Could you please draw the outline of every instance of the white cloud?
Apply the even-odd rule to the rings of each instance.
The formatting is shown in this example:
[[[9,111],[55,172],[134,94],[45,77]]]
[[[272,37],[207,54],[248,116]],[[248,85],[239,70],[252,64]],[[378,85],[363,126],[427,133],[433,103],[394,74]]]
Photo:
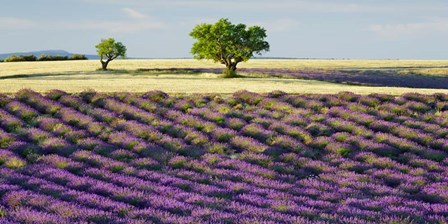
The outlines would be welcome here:
[[[233,24],[242,23],[246,24],[248,26],[260,26],[264,28],[270,32],[282,32],[291,30],[297,28],[300,24],[300,22],[294,19],[290,18],[278,18],[280,19],[275,19],[255,21],[250,21],[246,22],[241,20],[230,20]],[[206,23],[213,24],[217,22],[220,18],[216,17],[180,17],[178,24],[182,26],[190,26],[192,27],[199,24]]]
[[[230,1],[221,1],[215,0],[210,1],[192,0],[188,1],[176,0],[164,2],[163,4],[171,5],[171,7],[205,8],[211,9],[216,8],[235,11],[267,11],[271,12],[275,11],[280,12],[310,12],[333,13],[333,12],[340,13],[374,12],[381,10],[389,10],[389,7],[381,7],[376,5],[366,4],[345,3],[341,2],[319,1],[291,0],[280,0],[276,1],[266,0],[262,0]]]
[[[422,22],[417,23],[395,24],[375,24],[370,26],[369,30],[375,33],[381,37],[387,39],[394,40],[404,38],[409,38],[425,36],[429,35],[434,34],[448,33],[448,20],[440,20],[436,21]]]
[[[10,17],[0,17],[0,28],[3,29],[25,29],[30,28],[36,25],[36,23],[30,20],[20,18]]]
[[[191,8],[203,10],[208,10],[220,9],[236,11],[251,11],[304,12],[327,13],[392,13],[403,12],[407,13],[416,12],[445,12],[448,8],[448,4],[442,1],[429,3],[426,1],[417,2],[419,1],[410,2],[404,1],[394,1],[378,3],[374,1],[364,1],[342,0],[337,1],[321,0],[279,0],[275,1],[269,0],[228,0],[224,1],[220,0],[155,0],[148,1],[144,0],[129,0],[125,1],[119,0],[82,0],[90,4],[102,4],[139,7],[157,8],[161,6],[166,7],[172,7]]]
[[[141,31],[156,29],[160,29],[164,27],[163,23],[158,22],[154,22],[147,20],[143,21],[134,21],[130,22],[126,21],[87,21],[79,23],[61,24],[60,23],[62,30],[65,26],[66,29],[85,30],[101,30],[112,33],[133,33]]]
[[[248,23],[251,25],[258,25],[264,28],[270,32],[280,32],[289,31],[296,28],[299,24],[300,23],[296,20],[287,18],[283,18],[283,19],[272,20],[256,22],[254,23]]]
[[[123,8],[122,11],[127,15],[132,18],[137,19],[146,19],[149,17],[133,9],[127,8]]]
[[[22,18],[14,17],[0,17],[0,29],[7,30],[25,29],[30,30],[45,30],[43,31],[52,30],[98,30],[113,33],[133,33],[141,31],[157,29],[163,29],[166,25],[162,22],[147,16],[137,14],[132,12],[132,18],[138,18],[138,20],[114,20],[110,21],[98,20],[69,21],[34,21]]]

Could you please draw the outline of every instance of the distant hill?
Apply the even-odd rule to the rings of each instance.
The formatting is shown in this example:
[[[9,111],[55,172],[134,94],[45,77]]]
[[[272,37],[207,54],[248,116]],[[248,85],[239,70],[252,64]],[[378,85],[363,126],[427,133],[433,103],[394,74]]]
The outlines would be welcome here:
[[[0,60],[2,60],[12,55],[18,55],[16,56],[23,55],[33,55],[37,57],[42,56],[40,55],[59,56],[70,56],[76,53],[71,53],[64,50],[43,50],[41,51],[23,52],[8,53],[0,54]],[[89,59],[97,59],[100,58],[96,55],[84,55]]]

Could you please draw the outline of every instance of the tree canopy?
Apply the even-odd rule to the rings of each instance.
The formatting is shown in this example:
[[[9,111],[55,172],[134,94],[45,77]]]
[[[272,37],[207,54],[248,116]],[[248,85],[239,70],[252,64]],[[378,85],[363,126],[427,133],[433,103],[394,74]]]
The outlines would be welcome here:
[[[114,38],[109,38],[107,39],[102,39],[100,43],[96,46],[98,55],[100,56],[100,61],[102,65],[102,70],[107,70],[107,66],[109,62],[119,57],[125,58],[127,49],[121,42],[116,42]]]
[[[192,47],[191,52],[196,59],[208,59],[225,65],[226,67],[225,74],[231,77],[236,75],[235,71],[238,63],[247,61],[255,55],[255,54],[260,55],[264,52],[269,51],[269,43],[264,39],[267,37],[265,28],[257,26],[250,26],[248,27],[244,24],[233,24],[227,19],[221,19],[214,24],[206,24],[204,23],[196,26],[189,35],[197,40]]]

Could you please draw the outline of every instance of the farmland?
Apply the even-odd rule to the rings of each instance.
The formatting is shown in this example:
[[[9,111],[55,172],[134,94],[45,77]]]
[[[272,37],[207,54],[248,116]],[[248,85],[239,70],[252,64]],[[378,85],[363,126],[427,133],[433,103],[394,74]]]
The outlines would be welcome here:
[[[247,90],[255,92],[265,93],[280,89],[288,93],[300,94],[307,93],[319,94],[336,93],[343,91],[348,91],[361,94],[366,94],[378,92],[397,95],[409,92],[416,92],[428,94],[437,93],[447,93],[448,74],[447,61],[387,60],[252,60],[239,66],[242,77],[235,79],[219,79],[221,65],[205,61],[196,61],[189,59],[154,59],[152,60],[121,60],[113,61],[110,65],[111,71],[97,71],[100,66],[98,61],[23,62],[17,63],[0,63],[0,93],[14,93],[23,88],[30,88],[39,92],[44,92],[56,88],[69,92],[78,93],[88,89],[94,89],[99,92],[145,92],[151,90],[161,90],[170,94],[184,94],[207,93],[230,94],[240,90]],[[200,71],[191,72],[192,68]]]
[[[41,93],[25,89],[9,95],[0,95],[0,221],[7,223],[41,221],[47,223],[67,223],[84,222],[107,223],[363,223],[448,223],[448,95],[440,93],[429,95],[410,93],[397,96],[382,94],[359,95],[352,93],[295,95],[277,91],[262,94],[245,91],[239,91],[229,95],[212,94],[170,95],[160,91],[151,91],[143,93],[107,93],[84,91],[75,94],[57,90]],[[40,73],[29,69],[29,74]]]

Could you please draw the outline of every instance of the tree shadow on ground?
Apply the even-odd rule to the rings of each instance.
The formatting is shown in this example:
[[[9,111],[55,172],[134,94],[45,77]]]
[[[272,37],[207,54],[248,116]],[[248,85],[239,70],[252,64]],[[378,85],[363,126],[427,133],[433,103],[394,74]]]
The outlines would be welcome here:
[[[250,68],[242,68],[237,70],[239,74],[238,78],[292,78],[323,81],[337,83],[352,85],[371,86],[398,87],[425,88],[448,89],[448,77],[432,76],[427,76],[415,74],[406,75],[400,74],[396,71],[392,70],[370,70],[366,71],[360,70],[341,71],[315,70],[300,70],[278,69]],[[148,69],[142,68],[133,71],[127,70],[91,71],[87,72],[53,73],[47,74],[18,74],[14,75],[0,76],[0,80],[9,79],[28,78],[51,77],[84,74],[84,75],[95,74],[130,75],[170,74],[181,74],[199,75],[203,73],[210,73],[221,74],[224,69],[214,68],[152,68]]]
[[[265,78],[293,78],[323,81],[350,85],[365,86],[403,87],[418,88],[427,88],[448,89],[448,77],[426,76],[414,74],[410,75],[405,75],[397,73],[400,70],[374,70],[364,71],[360,70],[340,71],[316,70],[300,70],[278,69],[250,68],[242,68],[237,70],[241,78],[254,78],[253,74],[256,74],[256,78],[264,77]],[[222,73],[222,69],[212,68],[153,68],[149,69],[139,69],[136,71],[143,72],[181,74]]]
[[[110,70],[104,71],[100,70],[96,70],[96,71],[79,72],[79,71],[70,72],[56,73],[48,73],[28,74],[20,74],[8,75],[0,76],[0,80],[11,79],[31,78],[48,77],[71,76],[69,75],[92,75],[105,74],[122,75],[126,75],[131,74],[132,71],[126,70]]]

